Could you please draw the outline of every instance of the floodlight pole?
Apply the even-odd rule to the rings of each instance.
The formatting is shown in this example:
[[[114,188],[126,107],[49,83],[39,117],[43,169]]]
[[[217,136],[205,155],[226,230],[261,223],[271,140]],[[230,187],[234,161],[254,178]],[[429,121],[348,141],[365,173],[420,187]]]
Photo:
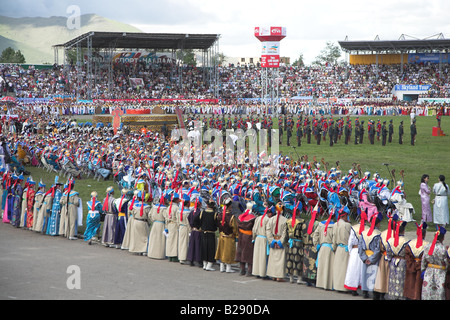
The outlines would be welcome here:
[[[218,71],[219,65],[219,43],[218,39],[214,42],[214,46],[215,52],[213,62],[214,63],[213,67],[214,77],[214,89],[215,87],[214,94],[216,99],[219,99],[220,86],[219,69]]]
[[[92,37],[88,35],[87,40],[87,70],[86,75],[88,84],[87,89],[87,99],[91,99],[92,89],[92,75],[93,77],[92,70]]]
[[[82,58],[81,60],[82,52],[82,51],[80,43],[79,41],[76,45],[76,52],[77,60],[76,64],[77,76],[77,101],[80,97],[80,84],[82,80],[81,78],[81,74],[82,68],[81,64]]]
[[[58,47],[54,46],[53,49],[54,47],[54,64],[57,65],[58,65],[59,60],[58,57]]]

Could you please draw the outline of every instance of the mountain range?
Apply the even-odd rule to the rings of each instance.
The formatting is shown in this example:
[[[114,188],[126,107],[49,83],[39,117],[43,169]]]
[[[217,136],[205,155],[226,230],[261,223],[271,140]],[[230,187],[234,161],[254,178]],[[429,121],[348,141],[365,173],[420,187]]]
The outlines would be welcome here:
[[[80,35],[90,31],[127,32],[143,32],[133,26],[93,14],[85,14],[80,16],[80,28],[72,29],[68,28],[68,18],[59,16],[47,17],[31,17],[13,18],[4,16],[0,16],[0,52],[6,48],[11,47],[16,50],[20,50],[25,57],[27,64],[52,64],[55,62],[54,53],[52,46],[66,42]]]

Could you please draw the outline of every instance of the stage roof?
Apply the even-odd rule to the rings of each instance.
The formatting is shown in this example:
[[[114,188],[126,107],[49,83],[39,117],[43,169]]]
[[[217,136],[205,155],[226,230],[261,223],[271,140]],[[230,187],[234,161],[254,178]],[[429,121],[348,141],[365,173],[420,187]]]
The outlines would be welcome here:
[[[384,40],[364,41],[337,41],[343,50],[348,52],[365,51],[371,51],[369,52],[378,51],[391,51],[400,52],[421,51],[419,52],[428,51],[435,51],[450,50],[450,39],[426,39],[422,40],[396,40],[388,41]]]
[[[181,34],[159,33],[141,33],[119,32],[97,32],[91,31],[77,37],[62,44],[55,45],[52,47],[69,48],[75,46],[79,43],[81,47],[88,47],[88,39],[91,39],[91,48],[137,49],[208,49],[219,39],[220,35],[216,34]]]

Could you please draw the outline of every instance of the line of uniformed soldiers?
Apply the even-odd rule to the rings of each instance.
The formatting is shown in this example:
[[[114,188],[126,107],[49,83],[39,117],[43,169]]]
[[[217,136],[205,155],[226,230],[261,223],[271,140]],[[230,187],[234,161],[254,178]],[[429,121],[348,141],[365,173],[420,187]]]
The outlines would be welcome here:
[[[331,117],[327,118],[323,116],[305,117],[301,114],[297,116],[296,122],[293,115],[284,115],[280,114],[278,118],[279,144],[282,145],[284,140],[283,137],[286,133],[286,145],[291,147],[291,140],[294,130],[296,131],[296,146],[301,147],[302,139],[306,139],[306,144],[311,144],[311,135],[319,146],[322,141],[326,141],[328,136],[329,145],[332,146],[344,137],[344,144],[350,144],[352,135],[354,136],[354,144],[363,144],[366,130],[364,126],[365,121],[356,117],[353,125],[350,117],[341,117],[335,120]],[[269,144],[271,140],[271,129],[274,129],[273,117],[264,115],[260,116],[247,115],[246,118],[235,115],[233,120],[229,114],[225,119],[225,115],[214,117],[202,117],[203,130],[210,128],[221,129],[224,133],[226,129],[236,129],[248,130],[250,123],[252,129],[268,129]],[[393,142],[394,132],[394,125],[392,120],[382,122],[378,119],[376,123],[373,119],[369,119],[367,125],[367,132],[370,145],[375,143],[375,141],[381,141],[382,146]],[[416,121],[412,120],[410,129],[411,135],[411,145],[414,145],[417,134]],[[403,144],[404,128],[403,121],[400,121],[398,129],[399,144]],[[187,123],[193,123],[194,120],[199,120],[199,116],[193,116],[189,115],[187,118]]]

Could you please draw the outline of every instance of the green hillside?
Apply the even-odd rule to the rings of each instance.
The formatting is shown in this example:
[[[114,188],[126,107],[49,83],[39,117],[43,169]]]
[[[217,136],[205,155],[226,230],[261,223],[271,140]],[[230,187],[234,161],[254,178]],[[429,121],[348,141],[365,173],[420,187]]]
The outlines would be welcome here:
[[[60,44],[89,31],[134,32],[142,32],[142,31],[130,25],[109,19],[93,14],[86,14],[81,16],[80,25],[80,29],[69,29],[67,26],[67,17],[51,17],[47,18],[39,17],[31,17],[15,18],[0,16],[0,52],[8,47],[20,50],[24,54],[27,63],[37,64],[48,63],[54,63],[54,53],[52,47],[53,45]]]

